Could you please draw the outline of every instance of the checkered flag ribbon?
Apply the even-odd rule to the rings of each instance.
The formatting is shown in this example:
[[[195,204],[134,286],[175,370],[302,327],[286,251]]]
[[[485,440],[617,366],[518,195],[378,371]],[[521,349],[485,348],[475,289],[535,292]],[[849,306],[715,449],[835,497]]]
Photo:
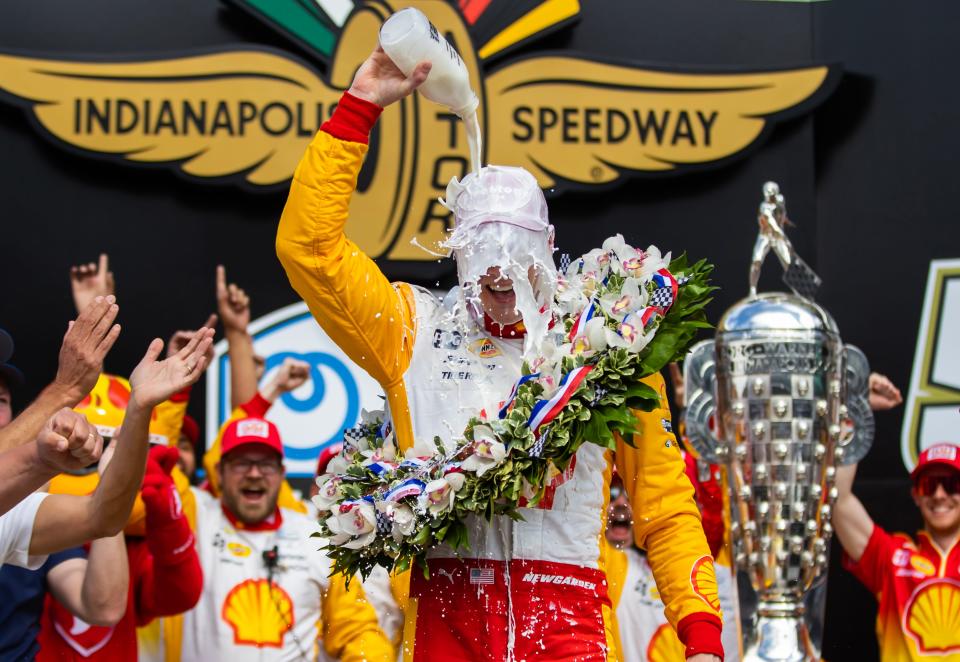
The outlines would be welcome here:
[[[819,276],[801,259],[795,255],[791,263],[784,272],[782,278],[784,283],[788,285],[795,293],[810,300],[814,299],[822,282]]]
[[[389,535],[392,530],[392,522],[387,514],[378,509],[375,510],[376,522],[376,529],[378,534],[383,535]]]
[[[566,273],[571,263],[571,258],[568,253],[564,253],[560,255],[559,265],[559,269],[561,273]]]
[[[352,428],[345,429],[343,434],[344,444],[350,447],[355,447],[359,445],[359,442],[367,437],[365,428],[363,425]]]
[[[673,295],[671,287],[662,287],[657,289],[653,292],[649,301],[650,306],[661,308],[665,310],[671,306],[673,302]]]
[[[605,389],[597,386],[593,399],[591,401],[590,405],[594,406],[598,405],[600,400],[609,392]]]
[[[541,457],[544,447],[546,438],[549,432],[549,426],[545,426],[533,445],[528,452],[528,455],[532,457]]]

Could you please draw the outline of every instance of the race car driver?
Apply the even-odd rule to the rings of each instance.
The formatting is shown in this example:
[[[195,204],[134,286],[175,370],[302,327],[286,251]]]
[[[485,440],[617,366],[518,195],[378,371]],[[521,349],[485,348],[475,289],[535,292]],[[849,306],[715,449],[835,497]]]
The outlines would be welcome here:
[[[350,201],[374,123],[384,108],[410,94],[428,76],[430,65],[423,62],[406,78],[379,48],[363,63],[331,119],[321,128],[296,170],[277,235],[277,253],[294,288],[307,303],[317,321],[340,347],[383,386],[400,448],[431,449],[435,435],[446,441],[462,430],[470,417],[503,401],[520,374],[522,358],[543,344],[551,321],[556,272],[552,258],[553,231],[542,192],[531,174],[519,168],[488,167],[448,186],[447,204],[454,209],[455,231],[447,245],[455,250],[461,289],[449,311],[428,292],[403,283],[390,284],[372,260],[344,235]],[[538,508],[521,508],[522,520],[469,521],[470,551],[431,550],[429,561],[430,579],[413,572],[404,643],[405,659],[496,660],[513,659],[598,660],[616,657],[605,574],[606,548],[601,542],[614,459],[637,508],[636,542],[646,550],[664,601],[666,614],[684,644],[687,660],[722,660],[721,625],[712,561],[676,440],[661,421],[669,420],[663,378],[654,374],[647,382],[661,393],[661,408],[637,415],[640,434],[632,447],[621,439],[615,454],[589,442],[581,447],[570,470],[553,481]]]

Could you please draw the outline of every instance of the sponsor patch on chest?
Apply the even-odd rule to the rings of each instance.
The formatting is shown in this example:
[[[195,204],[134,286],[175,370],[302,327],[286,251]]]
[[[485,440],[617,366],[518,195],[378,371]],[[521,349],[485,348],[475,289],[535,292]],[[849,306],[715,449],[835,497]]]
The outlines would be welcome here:
[[[474,354],[482,358],[492,358],[500,355],[502,353],[497,346],[488,338],[481,338],[470,343],[468,349]]]

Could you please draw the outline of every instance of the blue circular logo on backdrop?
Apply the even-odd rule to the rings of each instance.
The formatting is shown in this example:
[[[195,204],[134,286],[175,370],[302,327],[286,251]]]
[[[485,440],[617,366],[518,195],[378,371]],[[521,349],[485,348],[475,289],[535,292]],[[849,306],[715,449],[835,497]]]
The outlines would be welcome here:
[[[323,401],[326,391],[326,385],[320,368],[325,367],[336,373],[343,385],[346,392],[347,404],[343,419],[332,435],[314,446],[293,448],[285,445],[285,454],[289,459],[304,460],[315,459],[323,448],[329,444],[342,438],[344,429],[352,426],[359,416],[360,400],[357,383],[347,366],[337,357],[323,352],[300,353],[287,351],[275,353],[266,359],[265,370],[269,371],[278,366],[287,358],[293,358],[307,362],[310,366],[310,382],[314,388],[307,397],[300,399],[292,391],[281,396],[282,403],[291,410],[300,413],[308,412],[317,408]]]

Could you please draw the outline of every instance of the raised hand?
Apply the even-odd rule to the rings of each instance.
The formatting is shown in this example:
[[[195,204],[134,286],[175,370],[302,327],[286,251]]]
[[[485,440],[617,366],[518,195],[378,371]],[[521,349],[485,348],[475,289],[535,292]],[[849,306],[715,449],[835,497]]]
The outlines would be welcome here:
[[[869,403],[872,410],[878,411],[891,409],[901,404],[903,400],[900,390],[884,375],[877,373],[871,373],[869,377]]]
[[[286,358],[280,367],[271,379],[261,390],[262,397],[270,402],[274,402],[280,395],[294,390],[305,383],[310,378],[310,365],[303,361],[292,358]]]
[[[280,392],[283,393],[295,390],[305,383],[310,378],[310,366],[307,362],[292,358],[287,358],[280,367],[276,375],[273,380]]]
[[[168,358],[176,354],[186,346],[197,332],[193,330],[177,330],[170,338],[167,343],[166,356]],[[216,326],[218,319],[217,314],[211,314],[203,326],[212,329]],[[214,359],[214,349],[212,344],[206,355],[209,366]]]
[[[103,297],[97,297],[83,310],[75,321],[70,322],[60,350],[58,370],[53,385],[65,392],[66,398],[75,405],[90,392],[102,371],[103,361],[120,334],[120,325],[114,323],[119,311],[114,295]]]
[[[71,289],[76,309],[78,314],[87,308],[94,298],[100,296],[104,297],[115,294],[114,274],[109,270],[109,259],[107,254],[101,253],[97,264],[91,263],[71,267],[70,272]]]
[[[216,273],[216,293],[218,312],[224,325],[225,332],[241,332],[246,333],[250,320],[250,299],[245,292],[234,283],[227,284],[225,269],[223,265],[218,265]]]
[[[157,361],[163,349],[163,341],[158,338],[153,340],[143,359],[130,375],[131,399],[144,408],[152,408],[168,399],[171,395],[196,382],[208,365],[207,353],[212,345],[214,330],[204,327],[194,333],[190,341],[179,351],[165,360]]]
[[[103,439],[95,427],[89,423],[83,415],[68,409],[63,409],[50,418],[37,437],[37,448],[41,461],[58,472],[77,471],[85,468],[101,459],[104,448]]]
[[[149,525],[158,526],[172,519],[178,519],[182,514],[180,500],[176,494],[176,486],[170,474],[176,465],[179,453],[175,447],[152,446],[149,451],[143,483],[141,487],[141,495],[146,508]]]
[[[405,76],[379,45],[359,68],[349,90],[350,94],[384,107],[409,95],[426,80],[432,66],[430,62],[420,62],[409,77]]]

